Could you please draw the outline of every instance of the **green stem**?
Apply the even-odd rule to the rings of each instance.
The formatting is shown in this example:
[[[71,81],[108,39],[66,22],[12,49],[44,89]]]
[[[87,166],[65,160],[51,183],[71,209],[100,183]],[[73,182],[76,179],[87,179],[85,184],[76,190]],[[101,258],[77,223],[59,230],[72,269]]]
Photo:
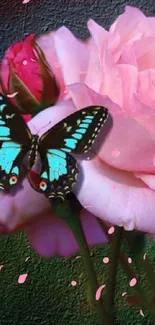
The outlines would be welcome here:
[[[154,325],[155,323],[155,309],[154,305],[151,300],[149,296],[140,285],[137,280],[137,282],[134,288],[137,293],[138,296],[143,299],[143,304],[146,309],[152,318]],[[136,274],[134,272],[131,268],[128,263],[128,259],[126,258],[125,254],[123,254],[120,250],[120,258],[119,258],[122,265],[128,276],[129,280],[134,279],[132,278],[137,278]],[[104,230],[108,237],[111,242],[111,235],[108,234],[108,230],[109,228],[104,222],[100,220],[100,224],[103,230]]]
[[[107,325],[109,325],[107,313],[100,298],[98,301],[95,298],[97,289],[99,287],[96,274],[94,269],[90,255],[88,246],[86,241],[84,232],[81,223],[79,215],[80,215],[81,206],[77,199],[72,196],[72,198],[70,201],[60,202],[55,202],[53,206],[53,200],[51,203],[55,213],[57,215],[65,220],[72,231],[76,239],[80,249],[83,260],[84,265],[87,275],[89,288],[89,292],[90,296],[89,297],[92,304],[95,307],[96,311],[100,317],[102,324]]]
[[[155,290],[155,276],[154,269],[148,257],[144,260],[143,255],[143,246],[142,248],[136,251],[136,257],[138,257],[134,259],[137,269],[140,273],[142,267],[145,272],[148,280],[150,284],[152,289]],[[125,230],[125,236],[128,243],[129,248],[132,255],[133,250],[135,253],[135,245],[139,244],[139,240],[134,243],[134,239],[133,241],[131,236],[131,239],[129,235]],[[141,235],[144,236],[144,234]],[[138,236],[137,237],[138,239]]]
[[[109,276],[107,281],[105,297],[106,297],[106,303],[108,314],[112,324],[114,325],[115,322],[114,317],[114,304],[115,290],[116,282],[117,270],[120,252],[121,240],[123,228],[116,227],[113,235],[112,238],[111,252],[110,261],[108,272]]]

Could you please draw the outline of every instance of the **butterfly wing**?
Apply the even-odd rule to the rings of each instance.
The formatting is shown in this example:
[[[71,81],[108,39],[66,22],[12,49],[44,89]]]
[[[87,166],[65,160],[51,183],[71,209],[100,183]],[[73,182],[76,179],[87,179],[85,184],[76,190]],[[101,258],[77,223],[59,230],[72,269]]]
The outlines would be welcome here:
[[[38,185],[38,191],[43,192],[48,197],[60,197],[64,199],[66,194],[70,192],[77,179],[78,171],[78,167],[75,158],[71,157],[71,153],[80,154],[87,152],[91,147],[104,122],[106,122],[108,115],[108,110],[105,108],[96,106],[92,106],[81,110],[71,115],[57,124],[43,135],[40,140],[39,151],[40,152],[43,164],[40,176],[40,181]]]
[[[95,140],[103,125],[107,121],[108,115],[108,111],[106,108],[99,106],[90,106],[76,112],[66,118],[57,124],[50,130],[43,134],[40,140],[40,148],[41,152],[45,152],[47,147],[48,148],[60,149],[64,152],[78,154],[82,154],[88,152],[91,148]]]
[[[29,145],[31,141],[31,134],[26,124],[20,115],[11,103],[7,99],[7,98],[0,94],[0,189],[4,190],[8,190],[14,185],[18,182],[21,176],[21,166],[23,159],[25,155],[29,149]]]

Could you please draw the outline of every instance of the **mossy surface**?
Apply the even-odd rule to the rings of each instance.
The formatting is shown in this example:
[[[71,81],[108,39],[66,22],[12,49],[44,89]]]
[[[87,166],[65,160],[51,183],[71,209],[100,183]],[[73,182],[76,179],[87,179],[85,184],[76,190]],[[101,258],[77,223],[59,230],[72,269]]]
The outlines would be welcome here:
[[[86,281],[83,269],[81,258],[76,259],[76,256],[70,259],[54,258],[48,260],[40,257],[33,252],[24,232],[9,236],[0,236],[0,265],[4,265],[0,271],[0,324],[3,325],[89,325],[99,325],[100,321],[94,312],[90,310],[87,304],[85,285]],[[135,288],[129,287],[129,281],[120,264],[118,271],[116,290],[116,319],[117,325],[153,325],[152,320],[148,317],[147,312],[142,306],[129,306],[127,300],[127,296],[135,295]],[[100,284],[105,284],[107,276],[108,264],[103,264],[103,258],[109,255],[109,246],[99,247],[91,248],[91,253]],[[153,241],[147,240],[145,244],[145,250],[153,265],[155,265],[155,247]],[[147,280],[143,272],[139,276],[139,280],[148,291],[148,285]],[[19,275],[27,272],[28,276],[24,284],[18,284],[18,279]],[[78,282],[74,288],[71,284],[72,279]],[[129,257],[127,247],[123,245],[123,249]],[[144,317],[140,315],[140,309],[143,309]],[[127,293],[123,298],[122,296],[123,291]],[[26,262],[25,259],[30,256]]]

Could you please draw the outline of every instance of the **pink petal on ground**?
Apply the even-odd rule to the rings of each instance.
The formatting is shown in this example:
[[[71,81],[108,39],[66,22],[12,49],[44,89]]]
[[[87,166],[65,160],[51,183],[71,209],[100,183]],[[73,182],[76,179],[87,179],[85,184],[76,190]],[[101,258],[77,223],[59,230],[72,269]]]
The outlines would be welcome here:
[[[68,85],[77,82],[83,82],[85,79],[85,74],[81,74],[81,71],[86,71],[87,73],[89,58],[89,54],[87,42],[83,42],[79,40],[65,27],[61,27],[54,35],[54,39],[56,52],[63,72],[63,76],[65,81],[65,84]]]
[[[77,284],[77,282],[73,280],[71,283],[72,286],[76,286]]]
[[[125,296],[126,294],[126,292],[122,293],[122,296]]]
[[[140,310],[140,315],[144,317],[144,314],[141,308]]]
[[[82,181],[79,188],[73,190],[82,205],[84,206],[91,205],[91,208],[87,208],[91,213],[109,223],[115,225],[122,226],[127,230],[131,230],[135,229],[147,232],[155,233],[155,225],[154,221],[155,209],[155,193],[151,190],[140,180],[135,178],[133,174],[115,169],[107,165],[97,158],[90,161],[82,161],[81,166],[83,173]],[[117,191],[113,190],[114,181],[117,186]]]
[[[102,285],[97,289],[96,294],[96,300],[99,300],[101,295],[102,290],[105,286],[106,285]]]
[[[131,264],[132,262],[132,260],[129,256],[128,261],[128,263]]]
[[[146,258],[147,253],[144,253],[143,259],[145,260]]]
[[[25,281],[28,275],[29,274],[21,274],[18,279],[18,283],[21,284],[23,284]]]
[[[108,264],[109,263],[109,259],[110,258],[106,257],[104,258],[103,259],[103,263]]]
[[[4,265],[0,265],[0,270],[2,270],[3,266]]]
[[[137,282],[136,278],[133,278],[130,282],[129,284],[131,287],[135,286]]]
[[[28,225],[27,229],[28,233],[28,236],[33,247],[41,256],[49,257],[53,256],[58,255],[66,257],[70,257],[74,253],[80,250],[79,249],[78,245],[70,229],[65,221],[51,214],[46,215],[44,214],[41,218],[37,220],[32,224]],[[83,210],[81,214],[81,219],[84,231],[87,241],[89,245],[105,243],[107,242],[106,236],[103,232],[98,223],[96,218],[94,218],[87,210]]]

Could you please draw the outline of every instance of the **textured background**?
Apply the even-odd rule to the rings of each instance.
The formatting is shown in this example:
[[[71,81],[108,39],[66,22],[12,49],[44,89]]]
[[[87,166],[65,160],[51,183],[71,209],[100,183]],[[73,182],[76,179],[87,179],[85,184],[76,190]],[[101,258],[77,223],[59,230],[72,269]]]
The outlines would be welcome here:
[[[40,259],[31,249],[26,239],[25,235],[21,233],[10,237],[0,236],[0,265],[4,265],[0,272],[0,321],[1,325],[50,325],[98,325],[99,321],[95,314],[91,314],[86,304],[84,286],[84,277],[82,265],[80,259],[63,260],[59,258],[55,258],[50,260]],[[108,28],[114,20],[124,9],[125,1],[121,0],[56,0],[32,0],[27,4],[23,5],[21,0],[0,0],[0,57],[2,57],[4,52],[10,44],[33,32],[37,34],[54,29],[64,25],[70,28],[75,35],[82,38],[86,38],[88,34],[86,23],[89,18],[93,18],[97,22]],[[128,280],[120,268],[117,283],[117,295],[116,299],[117,319],[117,325],[153,325],[148,318],[144,309],[145,318],[139,314],[140,307],[129,307],[126,301],[126,297],[122,298],[122,292],[125,291],[130,294],[134,293],[134,289],[129,288]],[[103,265],[102,258],[108,255],[108,247],[92,250],[94,260],[100,283],[105,283],[107,265]],[[155,0],[134,0],[126,3],[138,7],[147,15],[154,15],[155,11]],[[155,258],[154,249],[151,244],[147,244],[146,250],[155,265]],[[21,285],[18,284],[18,276],[23,273],[28,273],[28,277],[25,283]],[[70,284],[72,280],[76,280],[78,284],[74,289]],[[147,286],[144,275],[141,274],[140,281]],[[26,262],[25,259],[30,255],[30,259]]]

